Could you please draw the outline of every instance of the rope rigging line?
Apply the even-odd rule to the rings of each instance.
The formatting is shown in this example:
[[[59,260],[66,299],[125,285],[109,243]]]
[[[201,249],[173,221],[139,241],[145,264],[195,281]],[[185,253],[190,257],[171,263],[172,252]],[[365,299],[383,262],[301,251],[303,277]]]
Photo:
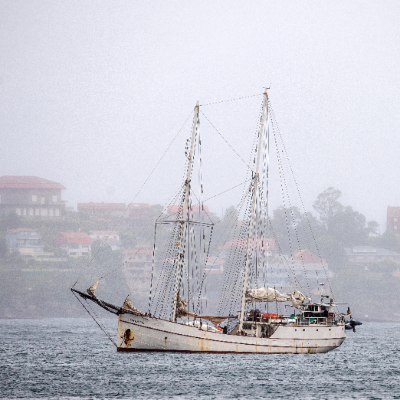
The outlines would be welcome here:
[[[213,124],[209,119],[200,108],[200,111],[206,119],[214,129],[221,137],[225,142],[231,149],[240,159],[249,169],[250,167],[239,154],[225,138],[221,133]]]
[[[155,170],[163,159],[166,154],[184,127],[191,116],[192,112],[188,116],[185,121],[172,140],[169,144],[167,148],[162,155],[145,180],[142,185],[134,196],[130,203],[129,203],[125,209],[125,212],[127,211],[142,190],[153,174]],[[105,241],[102,241],[96,253],[92,257],[86,266],[82,270],[72,288],[74,288],[77,283],[84,272],[93,261],[96,257],[101,249],[105,244],[108,240],[109,236],[108,236]],[[124,213],[117,221],[114,225],[112,230],[114,230],[120,223],[123,217]],[[99,278],[103,279],[104,277]]]
[[[117,344],[108,333],[90,312],[86,307],[84,304],[75,293],[76,292],[72,292],[79,302],[90,316],[104,333],[105,333],[108,338],[115,346],[116,347],[118,347]],[[93,310],[92,311],[94,314]],[[88,304],[89,306],[89,303]]]
[[[245,99],[261,96],[265,93],[260,93],[256,94],[247,96],[244,96],[237,98],[230,99],[213,102],[202,104],[199,106],[202,107],[212,105],[220,104],[222,103],[235,101]]]
[[[322,259],[318,245],[313,231],[311,225],[311,223],[308,217],[308,213],[306,212],[304,202],[300,192],[298,184],[286,150],[278,124],[277,124],[273,109],[271,105],[269,105],[271,112],[271,117],[273,129],[275,128],[281,141],[283,150],[286,157],[293,180],[295,184],[302,207],[303,212],[305,216],[309,227],[310,233],[316,249],[317,250],[317,254],[320,260],[324,271],[325,277],[328,282],[329,288],[331,293],[334,298],[333,292],[328,274],[326,270],[325,265],[322,261]],[[318,278],[318,272],[317,274],[317,280]]]

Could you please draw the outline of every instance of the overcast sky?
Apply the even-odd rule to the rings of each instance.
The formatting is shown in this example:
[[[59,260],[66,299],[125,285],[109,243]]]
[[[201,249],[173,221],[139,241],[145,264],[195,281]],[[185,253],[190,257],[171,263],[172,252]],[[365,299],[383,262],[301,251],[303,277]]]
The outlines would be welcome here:
[[[384,226],[387,205],[400,206],[399,174],[400,170],[400,3],[396,1],[285,1],[80,1],[0,1],[0,175],[35,175],[62,183],[67,189],[63,196],[70,206],[89,201],[129,202],[190,114],[197,100],[201,104],[260,93],[263,86],[271,85],[270,98],[307,207],[326,187],[333,186],[343,191],[342,201]],[[204,107],[203,111],[244,159],[248,159],[262,97],[247,100]],[[190,134],[190,119],[148,186],[134,201],[164,203],[181,182],[185,140]],[[203,147],[205,163],[208,157],[230,167],[218,179],[205,173],[204,182],[210,194],[240,182],[244,164],[215,134],[207,133],[207,124],[203,117],[201,126],[208,144]],[[231,199],[227,198],[212,204],[217,208],[229,207]]]

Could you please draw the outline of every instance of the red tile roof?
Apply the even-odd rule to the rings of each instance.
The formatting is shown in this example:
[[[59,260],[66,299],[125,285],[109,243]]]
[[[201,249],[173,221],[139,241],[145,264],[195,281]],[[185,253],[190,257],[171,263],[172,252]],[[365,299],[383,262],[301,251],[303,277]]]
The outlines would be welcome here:
[[[43,189],[65,189],[65,187],[59,183],[58,183],[38,177],[34,176],[2,176],[0,179],[0,188],[26,189],[34,188]]]
[[[292,258],[297,261],[301,261],[305,263],[320,263],[320,262],[324,263],[327,261],[311,253],[309,250],[305,249],[306,250],[302,250],[295,254],[296,255]]]
[[[86,233],[82,232],[60,232],[59,234],[54,241],[55,244],[92,244],[92,240]]]

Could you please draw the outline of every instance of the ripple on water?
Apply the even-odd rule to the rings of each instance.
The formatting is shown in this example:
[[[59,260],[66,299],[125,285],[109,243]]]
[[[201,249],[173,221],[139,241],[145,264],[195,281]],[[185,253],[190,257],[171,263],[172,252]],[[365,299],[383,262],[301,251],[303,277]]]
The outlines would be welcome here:
[[[356,334],[348,333],[348,338],[340,348],[327,354],[311,355],[236,355],[145,353],[117,353],[115,348],[91,320],[79,319],[51,319],[47,320],[0,320],[0,398],[112,398],[239,399],[292,398],[296,399],[379,398],[400,398],[400,324],[390,323],[366,323],[357,329]],[[104,323],[112,334],[116,334],[116,321],[104,319]]]

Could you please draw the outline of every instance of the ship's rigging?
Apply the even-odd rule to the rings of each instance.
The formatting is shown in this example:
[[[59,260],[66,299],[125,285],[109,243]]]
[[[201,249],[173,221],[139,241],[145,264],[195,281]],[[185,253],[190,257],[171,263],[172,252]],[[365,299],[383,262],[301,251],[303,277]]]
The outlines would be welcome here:
[[[148,306],[145,315],[174,323],[179,319],[192,324],[197,320],[211,321],[215,324],[224,321],[229,327],[230,321],[237,318],[238,324],[232,332],[238,335],[246,335],[248,313],[257,309],[257,303],[263,303],[267,315],[272,315],[269,310],[275,305],[276,315],[283,313],[278,303],[289,302],[293,308],[304,308],[304,302],[313,296],[304,261],[301,279],[297,276],[293,259],[295,251],[300,251],[303,246],[313,250],[322,260],[298,187],[268,96],[265,89],[250,160],[248,164],[214,125],[197,104],[194,110],[191,137],[187,140],[185,149],[186,165],[182,185],[156,220],[153,238],[152,262]],[[219,220],[207,212],[204,197],[200,127],[200,115],[204,118],[247,167],[247,175],[242,183],[233,187],[242,186],[242,195],[235,209]],[[271,155],[277,160],[283,213],[288,237],[287,243],[282,244],[269,209],[270,167]],[[225,277],[221,285],[218,307],[213,314],[208,313],[207,282],[211,271],[221,258],[221,254],[225,249],[227,242],[231,244],[229,254],[225,254]],[[95,292],[100,280],[124,266],[128,260],[99,279],[84,293],[72,288],[83,300],[96,303],[108,311],[115,313],[132,312],[136,315],[145,314],[133,306],[128,296],[120,309],[97,298]],[[295,220],[294,205],[289,194],[292,190],[298,195],[305,222],[300,226]],[[325,266],[322,261],[323,277],[316,272],[317,285],[322,280],[329,282]],[[273,328],[269,325],[261,331],[264,338],[274,334],[278,325]],[[286,277],[276,275],[275,270],[285,271]],[[330,292],[330,305],[334,302],[332,291],[329,284]],[[214,234],[220,226],[219,235]]]

